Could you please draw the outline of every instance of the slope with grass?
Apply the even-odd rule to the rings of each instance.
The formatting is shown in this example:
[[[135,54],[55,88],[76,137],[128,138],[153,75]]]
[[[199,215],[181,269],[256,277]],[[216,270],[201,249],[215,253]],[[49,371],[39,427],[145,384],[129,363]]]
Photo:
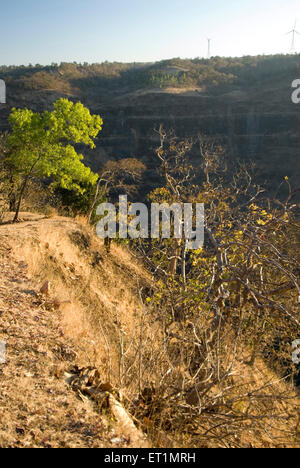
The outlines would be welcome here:
[[[0,447],[129,447],[133,444],[144,447],[146,442],[128,434],[117,421],[112,422],[110,417],[99,413],[97,404],[85,397],[79,398],[65,382],[65,376],[74,373],[76,368],[97,367],[103,383],[110,382],[118,383],[117,349],[117,320],[129,329],[138,308],[137,278],[141,284],[148,279],[138,265],[126,266],[131,264],[128,253],[116,247],[109,259],[102,245],[81,225],[64,218],[45,219],[41,216],[21,214],[26,221],[16,225],[0,225],[0,339],[7,344],[7,362],[0,366]],[[45,281],[50,281],[49,295],[43,296],[38,292]]]
[[[81,222],[61,217],[48,218],[23,212],[21,223],[13,225],[8,223],[0,226],[0,340],[7,342],[7,362],[0,365],[0,447],[146,447],[152,444],[161,447],[189,446],[191,440],[182,438],[185,430],[175,438],[169,436],[164,423],[152,426],[149,418],[118,420],[117,415],[125,411],[107,407],[107,396],[114,401],[119,400],[129,413],[139,415],[147,409],[139,398],[139,394],[156,385],[161,372],[160,363],[156,358],[166,351],[161,341],[160,324],[142,304],[143,294],[149,294],[150,281],[148,274],[125,247],[113,245],[111,253],[107,253],[102,241],[93,234],[92,230]],[[260,406],[267,406],[272,391],[290,395],[290,399],[278,404],[279,422],[264,420],[256,431],[248,430],[247,419],[241,438],[237,443],[244,447],[286,447],[299,446],[297,411],[293,389],[277,377],[260,358],[254,368],[242,366],[234,370],[233,377],[242,392],[262,393]],[[209,447],[229,446],[227,441],[221,441],[214,437],[214,427],[202,426],[197,433],[198,445]],[[178,382],[185,379],[173,355],[167,358],[173,374],[178,373]],[[45,281],[49,281],[50,289],[46,295],[39,292]],[[162,419],[171,417],[168,413],[155,416]],[[245,408],[236,408],[242,415]],[[147,440],[141,431],[149,433]],[[143,366],[138,362],[143,357]],[[189,404],[193,403],[190,393]]]

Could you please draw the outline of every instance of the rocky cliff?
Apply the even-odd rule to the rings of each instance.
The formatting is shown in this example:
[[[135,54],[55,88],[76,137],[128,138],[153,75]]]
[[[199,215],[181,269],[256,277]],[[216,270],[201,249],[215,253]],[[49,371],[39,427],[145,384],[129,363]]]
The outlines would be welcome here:
[[[173,129],[178,137],[195,137],[200,134],[216,139],[225,147],[227,158],[255,161],[257,168],[257,178],[260,183],[266,183],[269,189],[277,186],[284,176],[289,176],[293,185],[297,185],[300,178],[299,147],[300,139],[299,127],[300,119],[300,105],[292,104],[292,81],[300,75],[300,56],[294,56],[289,59],[283,56],[276,59],[276,65],[267,72],[265,68],[275,61],[260,58],[257,71],[250,70],[252,74],[249,78],[238,75],[230,84],[221,82],[211,86],[201,83],[201,79],[194,83],[176,85],[144,86],[138,81],[128,84],[128,78],[124,82],[124,74],[117,79],[113,77],[95,83],[87,78],[72,80],[67,74],[51,75],[54,83],[59,83],[64,79],[64,86],[60,85],[54,90],[40,84],[33,89],[10,77],[7,84],[7,105],[0,108],[0,130],[8,130],[7,119],[11,107],[28,107],[38,111],[50,107],[51,103],[62,96],[75,100],[79,99],[95,113],[99,113],[105,122],[97,143],[97,149],[92,153],[87,154],[87,162],[96,170],[107,160],[125,157],[137,157],[145,162],[149,170],[146,177],[146,183],[151,187],[156,179],[154,149],[157,143],[157,137],[154,131],[162,123],[166,129]],[[195,165],[199,156],[195,150],[193,157]],[[141,71],[129,72],[134,76]]]

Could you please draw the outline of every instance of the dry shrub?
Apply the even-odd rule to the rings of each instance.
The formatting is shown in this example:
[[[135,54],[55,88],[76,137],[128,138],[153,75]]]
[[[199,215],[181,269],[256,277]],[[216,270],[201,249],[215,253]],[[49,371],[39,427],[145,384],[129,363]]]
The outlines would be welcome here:
[[[150,304],[145,297],[151,295],[150,281],[147,274],[124,247],[112,245],[111,255],[107,254],[102,241],[95,237],[91,228],[65,218],[54,218],[24,225],[16,225],[11,233],[15,255],[28,264],[28,270],[40,285],[46,280],[51,281],[51,296],[72,303],[62,305],[62,327],[66,336],[74,342],[78,351],[75,363],[83,367],[89,365],[97,368],[103,381],[109,382],[123,393],[126,406],[138,425],[146,432],[156,447],[179,447],[275,447],[300,445],[297,437],[299,402],[292,387],[269,368],[260,354],[253,364],[251,342],[245,343],[245,330],[248,316],[228,316],[224,325],[222,318],[216,322],[209,308],[200,309],[198,314],[187,314],[185,319],[174,319],[165,304]]]
[[[232,324],[214,323],[209,314],[201,313],[197,319],[169,324],[150,307],[145,306],[137,327],[139,339],[127,337],[120,329],[120,365],[123,385],[131,395],[136,394],[136,398],[128,403],[130,410],[150,437],[155,446],[214,447],[279,447],[299,445],[298,428],[299,400],[292,385],[273,372],[262,358],[258,358],[253,366],[251,361],[252,353],[251,347],[246,349],[242,332],[243,322]]]
[[[299,406],[292,384],[280,381],[284,377],[292,377],[293,372],[291,343],[299,334],[299,259],[294,248],[300,245],[293,233],[299,226],[297,219],[297,206],[292,201],[299,190],[292,190],[287,177],[283,183],[286,193],[283,201],[262,198],[263,189],[252,183],[251,173],[242,165],[225,185],[226,164],[222,164],[223,150],[200,138],[198,142],[204,182],[201,186],[193,184],[193,169],[189,162],[188,153],[193,145],[192,141],[180,141],[160,128],[157,132],[160,138],[160,146],[156,151],[165,185],[151,193],[151,201],[173,203],[205,203],[206,212],[204,220],[205,242],[203,248],[188,252],[186,242],[171,238],[149,242],[141,240],[135,244],[139,253],[152,270],[156,292],[149,300],[149,322],[142,326],[141,341],[132,345],[138,358],[129,363],[128,369],[139,377],[139,393],[136,405],[136,414],[155,439],[157,432],[166,432],[180,443],[192,446],[244,447],[253,445],[280,446],[297,444],[297,426]],[[129,359],[129,346],[121,354]],[[260,379],[256,379],[259,372],[264,376]]]
[[[22,203],[22,211],[29,211],[35,213],[41,213],[48,217],[54,216],[62,212],[61,203],[59,197],[54,194],[52,189],[41,182],[37,180],[31,180],[28,184],[26,194]]]
[[[2,185],[0,181],[0,223],[3,222],[4,218],[4,216],[9,210],[7,199],[4,195],[3,197],[4,191],[4,187],[3,189]]]

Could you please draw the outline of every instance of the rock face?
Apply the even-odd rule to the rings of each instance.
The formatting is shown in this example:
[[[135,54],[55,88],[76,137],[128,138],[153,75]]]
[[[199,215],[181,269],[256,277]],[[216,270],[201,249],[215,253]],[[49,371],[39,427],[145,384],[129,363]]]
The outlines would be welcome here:
[[[215,138],[225,147],[228,158],[237,158],[241,160],[253,160],[258,167],[257,176],[260,183],[267,183],[269,188],[278,185],[284,176],[289,176],[293,184],[297,184],[300,178],[299,146],[300,140],[300,113],[298,108],[287,100],[283,109],[279,107],[277,111],[263,106],[263,102],[259,105],[251,105],[251,96],[245,96],[243,100],[236,100],[223,96],[215,97],[211,96],[187,97],[183,95],[159,95],[150,94],[132,101],[126,99],[110,103],[102,109],[102,116],[104,120],[104,127],[98,143],[99,158],[139,157],[145,162],[148,168],[152,170],[155,164],[153,150],[157,143],[154,130],[162,123],[166,129],[174,129],[177,136],[181,138],[188,137],[195,137],[200,134]],[[196,165],[199,157],[196,150],[192,157]]]
[[[162,123],[166,129],[173,129],[178,137],[195,137],[200,134],[215,138],[225,147],[228,158],[237,158],[241,160],[253,160],[258,168],[257,175],[259,183],[266,183],[269,188],[276,187],[284,176],[289,176],[293,185],[296,185],[300,178],[299,146],[300,140],[300,107],[292,103],[290,84],[288,79],[284,88],[282,82],[278,83],[276,88],[269,90],[265,85],[261,87],[250,87],[246,90],[237,89],[229,93],[207,93],[199,89],[192,92],[178,89],[161,90],[151,89],[128,93],[125,89],[108,94],[101,90],[97,93],[82,89],[71,96],[50,90],[28,91],[7,87],[7,105],[0,108],[0,131],[8,129],[7,118],[11,107],[27,107],[40,111],[50,107],[53,102],[60,97],[67,97],[72,100],[80,100],[91,109],[92,113],[99,113],[104,121],[103,129],[98,139],[96,151],[86,153],[86,160],[95,171],[107,160],[128,157],[138,157],[147,165],[146,186],[152,187],[157,177],[155,170],[156,162],[153,151],[158,142],[154,130]],[[199,157],[195,149],[193,156],[195,166]]]

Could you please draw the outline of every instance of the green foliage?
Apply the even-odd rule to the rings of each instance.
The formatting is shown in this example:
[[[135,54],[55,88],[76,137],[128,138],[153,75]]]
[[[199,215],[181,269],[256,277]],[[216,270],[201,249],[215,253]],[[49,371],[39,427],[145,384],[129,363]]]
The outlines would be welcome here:
[[[18,177],[22,180],[19,197],[20,202],[29,179],[35,177],[41,179],[50,178],[53,186],[68,190],[73,190],[81,194],[85,192],[83,185],[93,185],[97,182],[98,176],[82,163],[83,155],[78,153],[73,144],[83,144],[95,149],[94,141],[102,127],[102,119],[97,115],[91,115],[89,110],[80,102],[75,104],[67,99],[61,99],[54,103],[54,110],[50,112],[36,113],[28,109],[13,109],[8,120],[12,129],[7,139],[8,155],[6,159],[6,163],[13,177]]]

